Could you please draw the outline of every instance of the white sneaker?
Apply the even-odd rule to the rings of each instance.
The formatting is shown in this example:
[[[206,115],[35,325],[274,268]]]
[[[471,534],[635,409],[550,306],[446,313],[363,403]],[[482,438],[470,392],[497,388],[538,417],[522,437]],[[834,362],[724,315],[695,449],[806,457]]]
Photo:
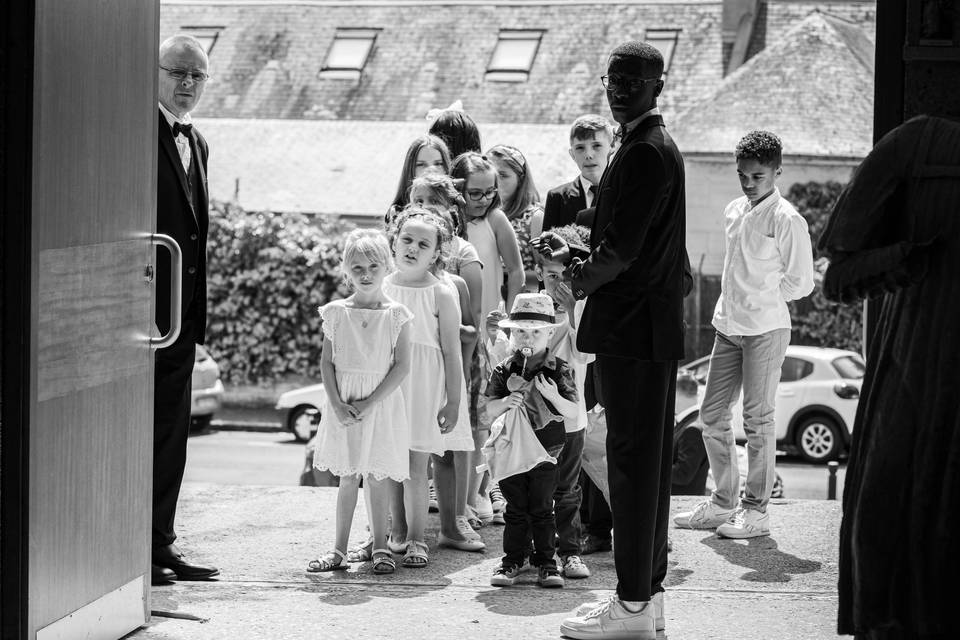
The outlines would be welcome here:
[[[693,510],[677,514],[674,518],[674,522],[679,528],[702,529],[714,529],[725,523],[734,513],[736,509],[724,509],[716,505],[710,500],[706,500],[696,505]]]
[[[769,515],[753,509],[745,509],[741,508],[732,514],[726,522],[717,527],[716,532],[718,536],[737,539],[744,539],[769,535]]]
[[[564,559],[562,566],[562,573],[567,578],[580,579],[587,578],[591,575],[589,569],[579,556],[575,555],[571,555]]]
[[[659,632],[665,630],[664,592],[660,591],[652,595],[651,600],[654,606],[655,624],[655,630]]]
[[[505,508],[506,502],[500,489],[498,483],[492,483],[488,492],[494,513],[501,513]]]
[[[494,516],[494,513],[490,499],[487,497],[481,495],[477,497],[476,506],[476,515],[483,525],[491,524]]]
[[[463,536],[466,539],[472,541],[482,541],[482,537],[470,526],[466,516],[460,515],[461,516],[456,516],[455,521],[457,529]]]
[[[439,512],[438,499],[433,479],[432,478],[428,480],[428,513],[435,513]]]
[[[612,596],[583,615],[565,619],[560,626],[561,635],[578,640],[656,640],[655,614],[652,602],[646,602],[639,612],[634,613],[626,610],[617,596]]]
[[[662,591],[652,595],[651,600],[654,606],[655,630],[659,632],[665,630],[664,595]],[[580,606],[576,611],[576,615],[581,616],[589,612],[593,608],[601,603],[589,603]]]

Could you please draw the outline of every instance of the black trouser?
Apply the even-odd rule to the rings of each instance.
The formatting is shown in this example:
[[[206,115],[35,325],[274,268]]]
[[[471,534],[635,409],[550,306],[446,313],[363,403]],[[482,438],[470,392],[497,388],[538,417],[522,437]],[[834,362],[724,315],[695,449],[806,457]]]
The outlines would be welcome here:
[[[556,566],[554,544],[556,528],[553,507],[553,497],[556,486],[556,464],[545,462],[524,473],[501,479],[498,484],[507,504],[504,515],[505,525],[503,536],[504,559],[503,565],[521,566],[529,551],[529,536],[532,532],[533,548],[529,563],[534,566]]]
[[[190,427],[191,393],[191,381],[195,358],[195,323],[185,318],[178,340],[171,346],[157,351],[155,355],[154,413],[152,545],[154,549],[171,544],[177,539],[174,530],[175,513],[186,461],[187,443]]]
[[[677,361],[655,362],[598,355],[595,364],[596,385],[600,403],[605,407],[608,432],[606,445],[614,534],[614,556],[618,579],[617,595],[627,601],[648,601],[653,593],[660,591],[667,572],[667,534],[670,503],[672,449]]]
[[[611,530],[613,526],[612,517],[609,506],[602,492],[590,478],[586,472],[581,471],[580,475],[581,499],[580,517],[584,534],[603,540],[609,541],[611,537]]]

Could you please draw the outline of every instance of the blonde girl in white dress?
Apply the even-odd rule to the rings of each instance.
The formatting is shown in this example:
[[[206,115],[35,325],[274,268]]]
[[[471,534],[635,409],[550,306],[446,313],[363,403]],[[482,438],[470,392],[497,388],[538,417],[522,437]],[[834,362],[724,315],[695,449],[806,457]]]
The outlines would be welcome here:
[[[473,444],[466,403],[460,346],[461,313],[456,295],[449,285],[430,271],[442,263],[449,239],[445,224],[434,213],[418,207],[410,207],[397,216],[390,232],[397,270],[384,280],[384,294],[410,309],[414,316],[411,326],[411,373],[401,386],[406,404],[411,433],[410,450],[410,477],[393,497],[391,504],[392,524],[391,541],[395,544],[402,540],[405,551],[403,565],[409,567],[425,567],[428,561],[428,547],[424,540],[428,500],[427,465],[431,453],[441,456],[447,451],[472,450]],[[464,539],[453,523],[445,537]]]
[[[355,292],[346,299],[332,301],[319,309],[323,322],[323,344],[321,367],[327,398],[327,410],[323,413],[317,436],[314,466],[340,476],[336,514],[336,537],[334,549],[307,564],[308,573],[347,569],[346,550],[361,478],[374,542],[372,554],[373,573],[394,573],[396,566],[390,551],[385,547],[390,494],[389,486],[408,480],[410,431],[405,400],[399,387],[410,371],[410,325],[413,315],[407,308],[387,297],[382,288],[384,279],[393,267],[387,238],[381,231],[355,230],[347,236],[340,270]]]

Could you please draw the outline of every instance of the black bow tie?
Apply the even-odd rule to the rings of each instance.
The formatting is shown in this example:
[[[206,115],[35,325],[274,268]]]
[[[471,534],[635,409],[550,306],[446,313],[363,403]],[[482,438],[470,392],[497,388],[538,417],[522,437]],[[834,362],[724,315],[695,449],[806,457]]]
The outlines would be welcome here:
[[[192,124],[183,124],[175,122],[172,128],[173,136],[176,137],[181,133],[189,139],[193,126]]]

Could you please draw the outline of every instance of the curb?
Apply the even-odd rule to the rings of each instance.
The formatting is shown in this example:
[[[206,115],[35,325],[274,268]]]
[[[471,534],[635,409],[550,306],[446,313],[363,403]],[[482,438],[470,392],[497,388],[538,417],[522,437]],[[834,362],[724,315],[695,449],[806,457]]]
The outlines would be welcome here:
[[[234,421],[211,420],[211,428],[221,431],[237,431],[260,432],[281,432],[286,431],[280,423],[268,422],[260,422],[246,421],[242,422]]]

